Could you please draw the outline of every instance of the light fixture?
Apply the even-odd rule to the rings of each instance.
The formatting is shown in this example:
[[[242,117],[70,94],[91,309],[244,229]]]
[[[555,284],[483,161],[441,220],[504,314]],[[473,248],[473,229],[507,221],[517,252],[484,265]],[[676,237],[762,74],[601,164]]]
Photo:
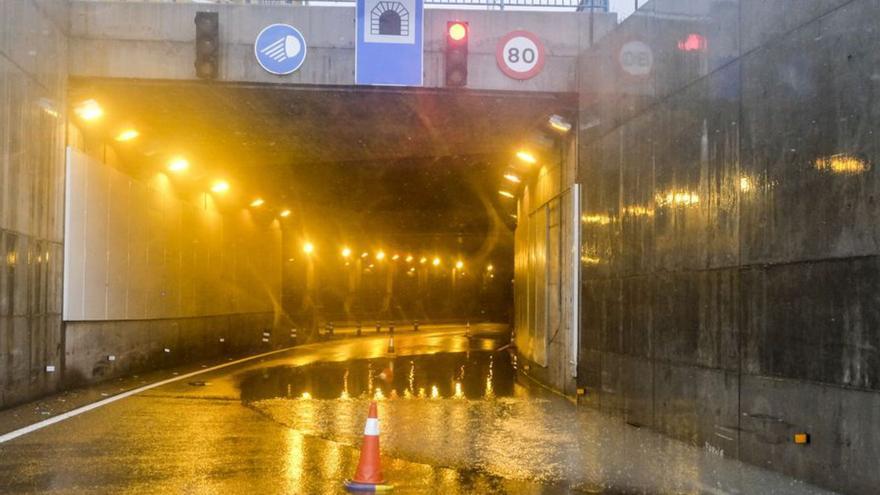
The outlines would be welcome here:
[[[507,191],[503,190],[499,190],[498,193],[502,196],[509,198],[514,198],[515,196],[511,193]]]
[[[227,192],[230,188],[229,183],[224,180],[217,180],[211,187],[211,191],[215,193],[223,193]]]
[[[346,258],[350,257],[351,253],[351,249],[347,247],[344,247],[341,252],[342,256]]]
[[[398,260],[400,256],[398,255],[400,254],[394,254],[391,259],[394,261]]]
[[[375,257],[376,259],[381,261],[382,260],[385,258],[385,254],[384,251],[380,250],[375,254]]]
[[[464,266],[463,261],[459,260],[458,260],[455,265],[456,269],[457,269],[461,270],[463,267]]]
[[[284,218],[288,217],[291,213],[292,212],[288,209],[284,209],[278,214],[283,218]]]
[[[537,161],[536,157],[532,154],[525,150],[520,150],[516,152],[516,157],[525,162],[531,164],[535,164]]]
[[[425,257],[421,257],[419,262],[421,263],[419,264],[425,264],[427,262],[427,258]]]
[[[407,255],[407,258],[406,256],[405,260],[407,263],[411,263],[413,260],[413,256],[411,255]]]
[[[103,110],[95,100],[90,99],[82,102],[74,108],[74,112],[82,119],[88,121],[96,120],[103,116]]]
[[[361,258],[366,258],[368,255],[368,253],[366,252],[364,252],[361,254]]]
[[[168,170],[172,172],[179,173],[186,171],[189,167],[189,162],[185,158],[179,157],[175,157],[170,160],[168,164]]]
[[[559,115],[554,114],[549,117],[549,124],[551,128],[559,132],[563,133],[567,133],[570,131],[572,126],[570,122],[566,121],[566,119]]]
[[[508,173],[504,175],[505,179],[513,183],[517,183],[517,184],[521,182],[521,179],[516,175],[512,173]]]
[[[488,264],[490,265],[487,265],[487,270],[488,272],[492,272],[494,270],[494,266],[492,264]]]
[[[305,242],[303,245],[303,252],[307,254],[310,254],[314,252],[314,245],[310,242]]]
[[[265,202],[262,198],[255,198],[250,204],[250,206],[255,208],[258,207],[262,206]]]
[[[435,266],[439,266],[441,262],[440,258],[439,257],[435,257],[432,261],[432,264]]]
[[[115,139],[118,142],[124,142],[132,140],[139,136],[139,132],[134,129],[125,129],[116,136]]]

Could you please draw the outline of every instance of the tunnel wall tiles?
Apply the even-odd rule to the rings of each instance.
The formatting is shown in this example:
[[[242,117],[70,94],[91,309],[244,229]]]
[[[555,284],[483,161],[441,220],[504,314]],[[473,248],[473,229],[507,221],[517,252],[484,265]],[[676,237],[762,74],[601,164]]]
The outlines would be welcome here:
[[[64,9],[63,2],[12,0],[0,2],[0,145],[0,408],[27,400],[55,389],[59,381],[59,374],[46,372],[46,365],[61,369],[61,295],[62,239],[64,114],[66,106],[66,37],[63,32]]]
[[[578,181],[583,184],[581,333],[578,384],[587,390],[583,403],[694,444],[848,493],[873,494],[878,484],[875,462],[880,448],[880,429],[876,425],[880,392],[880,250],[878,230],[878,147],[877,50],[880,3],[871,0],[782,2],[657,0],[629,19],[581,60],[595,65],[582,67]],[[634,38],[655,45],[653,74],[638,81],[620,75],[617,57],[621,44]],[[793,444],[792,434],[802,431],[812,434],[808,450]],[[702,35],[705,40],[679,46],[690,32]]]

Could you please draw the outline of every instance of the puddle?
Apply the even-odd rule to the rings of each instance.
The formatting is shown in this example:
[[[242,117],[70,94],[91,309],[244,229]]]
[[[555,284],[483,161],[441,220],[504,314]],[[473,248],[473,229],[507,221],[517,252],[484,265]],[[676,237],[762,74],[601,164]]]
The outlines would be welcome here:
[[[514,360],[508,352],[472,351],[457,353],[440,353],[421,356],[355,360],[338,363],[321,362],[299,367],[282,366],[264,369],[245,376],[241,383],[241,397],[246,403],[275,398],[328,400],[365,399],[481,399],[513,396],[515,384]]]

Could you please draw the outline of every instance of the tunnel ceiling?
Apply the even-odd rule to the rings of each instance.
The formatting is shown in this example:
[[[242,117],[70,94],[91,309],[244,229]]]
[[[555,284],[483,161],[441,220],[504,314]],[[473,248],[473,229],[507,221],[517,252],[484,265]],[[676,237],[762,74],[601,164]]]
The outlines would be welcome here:
[[[87,138],[111,141],[116,132],[127,125],[138,129],[142,136],[135,142],[114,145],[123,162],[136,175],[162,169],[172,155],[185,155],[206,177],[221,175],[255,193],[304,211],[321,212],[328,218],[365,229],[422,235],[445,232],[490,233],[498,219],[508,219],[512,204],[496,195],[503,171],[514,150],[548,114],[573,107],[571,95],[532,93],[333,88],[319,89],[285,86],[77,79],[71,82],[70,104],[93,98],[104,107],[107,117],[102,123],[82,127]]]

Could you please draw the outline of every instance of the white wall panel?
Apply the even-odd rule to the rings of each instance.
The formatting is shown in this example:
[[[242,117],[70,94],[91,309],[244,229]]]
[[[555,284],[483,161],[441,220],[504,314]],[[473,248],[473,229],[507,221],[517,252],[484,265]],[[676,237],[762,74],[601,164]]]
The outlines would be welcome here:
[[[107,298],[108,248],[109,178],[108,168],[101,166],[91,166],[87,164],[85,168],[86,183],[84,192],[85,196],[85,238],[85,252],[83,307],[84,315],[87,319],[91,314],[96,319],[106,319]]]
[[[207,196],[197,205],[178,199],[168,178],[160,174],[148,184],[140,182],[75,150],[69,150],[66,213],[67,242],[65,248],[64,318],[69,321],[171,318],[272,311],[280,298],[281,278],[281,236],[278,224],[257,225],[246,210],[221,215]]]

